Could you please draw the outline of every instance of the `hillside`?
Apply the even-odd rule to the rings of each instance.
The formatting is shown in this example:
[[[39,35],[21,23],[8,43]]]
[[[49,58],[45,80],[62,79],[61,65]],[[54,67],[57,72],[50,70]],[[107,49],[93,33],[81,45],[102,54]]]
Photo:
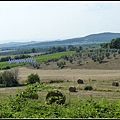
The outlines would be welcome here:
[[[84,37],[74,38],[62,40],[51,41],[39,42],[35,41],[31,42],[18,42],[10,43],[0,44],[0,49],[5,48],[9,49],[20,48],[22,49],[25,48],[42,47],[46,47],[55,46],[61,45],[59,46],[66,45],[77,45],[94,44],[101,43],[106,42],[104,43],[111,41],[111,39],[115,38],[120,37],[120,33],[116,33],[104,32],[105,33],[91,34]]]
[[[6,47],[10,48],[13,47],[17,47],[26,45],[38,43],[37,41],[33,41],[29,42],[12,42],[0,44],[0,48],[8,48]]]

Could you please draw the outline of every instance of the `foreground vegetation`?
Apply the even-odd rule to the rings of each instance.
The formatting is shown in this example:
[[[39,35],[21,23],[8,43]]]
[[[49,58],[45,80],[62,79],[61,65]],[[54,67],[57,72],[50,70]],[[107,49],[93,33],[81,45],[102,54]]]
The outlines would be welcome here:
[[[45,98],[43,97],[47,96],[45,95],[39,94],[39,99],[31,99],[30,97],[26,97],[24,96],[32,94],[35,92],[40,92],[46,90],[47,90],[46,93],[47,95],[47,91],[48,91],[53,88],[42,83],[39,84],[37,83],[31,85],[31,84],[26,86],[23,91],[13,95],[7,97],[3,99],[4,98],[1,98],[0,103],[0,110],[1,108],[0,114],[0,118],[119,118],[120,116],[120,100],[115,100],[117,101],[112,102],[105,98],[104,98],[97,100],[93,99],[93,98],[90,94],[86,100],[77,99],[74,101],[72,101],[71,95],[67,96],[65,104],[59,104],[55,103],[51,104],[46,104]]]

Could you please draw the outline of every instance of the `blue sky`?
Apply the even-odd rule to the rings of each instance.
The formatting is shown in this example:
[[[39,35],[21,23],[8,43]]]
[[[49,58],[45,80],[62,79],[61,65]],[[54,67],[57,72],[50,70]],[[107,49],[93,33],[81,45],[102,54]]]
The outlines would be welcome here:
[[[83,37],[90,34],[95,34],[105,32],[109,32],[120,33],[120,2],[118,1],[95,1],[97,2],[91,1],[54,1],[14,1],[0,1],[0,43],[15,42],[37,41],[41,41],[60,40],[71,38],[79,37]]]

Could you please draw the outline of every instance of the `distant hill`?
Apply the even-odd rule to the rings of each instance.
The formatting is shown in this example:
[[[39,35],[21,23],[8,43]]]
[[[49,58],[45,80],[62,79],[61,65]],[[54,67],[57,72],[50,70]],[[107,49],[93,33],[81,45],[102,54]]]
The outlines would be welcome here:
[[[62,40],[51,41],[41,42],[36,41],[26,42],[15,42],[0,44],[0,49],[5,48],[26,48],[41,47],[47,47],[61,45],[81,45],[86,44],[101,43],[105,43],[111,41],[111,39],[115,38],[120,37],[120,33],[115,33],[107,32],[103,32],[105,33],[91,34],[84,37],[74,38]]]
[[[2,48],[9,47],[7,48],[12,47],[19,47],[20,46],[32,44],[38,43],[40,42],[32,41],[30,42],[12,42],[0,44],[0,48]]]
[[[111,39],[115,38],[120,37],[120,33],[116,33],[104,32],[106,33],[93,34],[83,37],[68,39],[60,41],[55,41],[58,42],[60,44],[84,44],[97,43],[101,43],[106,42],[104,43],[111,41]]]

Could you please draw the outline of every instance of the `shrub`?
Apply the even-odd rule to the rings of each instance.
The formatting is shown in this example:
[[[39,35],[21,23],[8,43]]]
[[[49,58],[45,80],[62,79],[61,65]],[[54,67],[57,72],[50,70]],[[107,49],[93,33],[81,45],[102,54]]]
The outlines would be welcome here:
[[[27,98],[38,99],[38,97],[39,97],[37,93],[38,89],[38,88],[42,87],[42,84],[41,84],[37,82],[33,84],[30,84],[26,87],[24,91],[23,91],[19,94],[16,95],[18,96],[22,96],[20,97]]]
[[[59,61],[61,62],[57,62],[57,66],[61,68],[61,69],[65,67],[66,64],[65,61]]]
[[[10,66],[7,66],[3,68],[1,69],[4,70],[10,69]]]
[[[0,88],[2,88],[6,86],[5,84],[0,84]]]
[[[15,77],[14,73],[11,71],[4,71],[4,72],[0,74],[0,84],[4,84],[4,86],[8,87],[17,86],[18,84],[18,82],[16,78]]]
[[[82,62],[80,59],[77,63],[79,65],[81,65],[81,61]]]
[[[92,86],[85,86],[84,90],[92,90],[93,89]]]
[[[34,84],[32,83],[40,82],[40,78],[38,74],[32,74],[34,73],[30,74],[27,78],[26,82],[29,84]]]
[[[100,55],[98,56],[97,57],[97,61],[100,63],[102,63],[104,58],[104,55]]]
[[[104,55],[106,55],[107,59],[109,59],[110,53],[108,52]]]
[[[49,81],[50,85],[52,83],[61,83],[65,81],[62,80],[51,80]]]
[[[45,84],[36,82],[37,83],[27,85],[27,86],[24,91],[23,91],[18,94],[15,95],[18,96],[20,98],[25,98],[25,100],[30,99],[38,99],[39,97],[38,93],[36,92],[41,91],[48,88],[49,87],[45,87]]]

